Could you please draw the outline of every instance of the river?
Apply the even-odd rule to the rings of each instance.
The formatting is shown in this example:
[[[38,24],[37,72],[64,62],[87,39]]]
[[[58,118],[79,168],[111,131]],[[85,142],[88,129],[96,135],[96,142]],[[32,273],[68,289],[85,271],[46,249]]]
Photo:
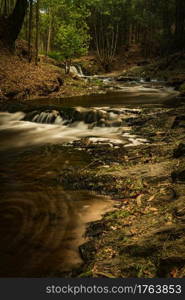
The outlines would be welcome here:
[[[65,99],[44,99],[27,103],[16,102],[2,105],[0,116],[0,136],[1,140],[0,157],[0,173],[1,177],[0,206],[0,277],[29,277],[64,276],[69,274],[83,263],[79,253],[79,247],[85,240],[85,230],[88,223],[100,219],[102,214],[114,209],[114,203],[109,196],[101,196],[88,190],[70,190],[67,186],[62,184],[58,178],[65,176],[65,169],[78,170],[88,168],[92,158],[88,152],[84,152],[80,147],[74,147],[74,143],[82,139],[86,139],[88,145],[106,145],[110,147],[132,147],[150,142],[145,138],[132,132],[132,120],[142,114],[142,109],[147,106],[154,110],[173,100],[176,96],[176,92],[158,83],[122,84],[117,91],[110,91],[106,94]]]

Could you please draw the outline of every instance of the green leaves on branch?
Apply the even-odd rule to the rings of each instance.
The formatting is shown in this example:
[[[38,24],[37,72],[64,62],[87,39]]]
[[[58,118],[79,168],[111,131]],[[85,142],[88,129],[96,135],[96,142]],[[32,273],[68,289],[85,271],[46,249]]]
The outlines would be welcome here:
[[[68,24],[64,24],[60,26],[56,36],[56,40],[55,44],[57,48],[61,51],[61,55],[66,59],[70,59],[76,57],[81,56],[86,54],[88,50],[88,46],[90,38],[90,37],[86,32],[84,29],[79,29],[74,25],[76,24],[72,24],[66,25]]]

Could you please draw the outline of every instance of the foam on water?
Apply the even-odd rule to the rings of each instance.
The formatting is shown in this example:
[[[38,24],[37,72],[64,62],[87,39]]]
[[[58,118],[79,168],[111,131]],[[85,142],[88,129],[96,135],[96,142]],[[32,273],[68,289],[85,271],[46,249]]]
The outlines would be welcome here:
[[[99,143],[116,145],[125,144],[128,146],[135,146],[146,142],[147,141],[131,134],[130,133],[131,127],[123,126],[98,126],[95,122],[95,126],[91,126],[83,121],[69,123],[66,126],[66,121],[60,116],[58,112],[55,112],[55,120],[51,125],[51,120],[53,117],[52,113],[44,112],[35,115],[32,122],[24,120],[25,114],[21,112],[11,114],[6,112],[0,112],[0,134],[3,140],[1,147],[2,150],[10,148],[21,147],[39,144],[55,143],[66,144],[82,138],[87,137],[91,143]],[[100,110],[100,111],[108,116],[108,120],[112,121],[117,120],[118,115],[123,119],[126,117],[133,117],[140,111],[135,109],[135,110],[123,108],[111,111],[109,107],[105,107],[100,109],[96,108],[92,109],[96,111]],[[82,112],[86,111],[86,109],[78,107],[76,111]]]

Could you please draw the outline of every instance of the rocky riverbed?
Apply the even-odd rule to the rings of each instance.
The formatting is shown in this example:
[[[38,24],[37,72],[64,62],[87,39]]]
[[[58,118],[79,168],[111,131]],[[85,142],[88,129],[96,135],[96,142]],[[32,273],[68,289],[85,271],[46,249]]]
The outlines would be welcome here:
[[[69,169],[65,171],[65,176],[59,176],[58,181],[75,190],[82,189],[89,189],[105,195],[110,195],[115,202],[116,210],[105,215],[102,220],[89,224],[86,234],[88,241],[80,247],[80,252],[85,263],[80,275],[82,277],[106,277],[110,278],[125,277],[185,277],[185,254],[184,250],[185,236],[185,184],[185,151],[184,136],[185,120],[184,115],[185,105],[177,107],[153,108],[143,108],[140,115],[132,120],[133,132],[139,134],[147,140],[147,144],[131,147],[99,144],[95,145],[86,140],[74,143],[74,146],[86,153],[90,154],[91,160],[88,166],[80,170]]]

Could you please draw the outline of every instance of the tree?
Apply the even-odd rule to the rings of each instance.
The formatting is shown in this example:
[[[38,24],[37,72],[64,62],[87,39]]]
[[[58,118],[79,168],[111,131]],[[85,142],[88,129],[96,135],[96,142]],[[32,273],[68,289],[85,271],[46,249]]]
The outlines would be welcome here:
[[[28,4],[28,0],[17,0],[14,8],[12,13],[7,17],[8,16],[3,15],[0,20],[0,40],[2,44],[6,47],[13,50],[15,42],[21,30],[26,12]]]
[[[183,50],[185,46],[185,4],[184,0],[176,0],[175,3],[176,12],[175,13],[175,40],[177,50],[179,48],[181,48]]]
[[[88,47],[89,35],[84,32],[83,27],[82,29],[78,29],[73,25],[69,24],[71,25],[61,25],[57,33],[56,40],[57,47],[61,52],[61,54],[65,60],[66,68],[66,73],[69,73],[70,69],[71,61],[72,58],[80,56],[87,54]]]
[[[30,0],[29,3],[29,27],[28,42],[28,50],[29,62],[31,62],[32,58],[31,41],[32,43],[32,33],[33,17],[33,0]]]
[[[36,31],[35,46],[36,53],[35,58],[35,62],[36,66],[38,64],[38,60],[39,46],[39,14],[40,0],[37,0],[36,7]]]

